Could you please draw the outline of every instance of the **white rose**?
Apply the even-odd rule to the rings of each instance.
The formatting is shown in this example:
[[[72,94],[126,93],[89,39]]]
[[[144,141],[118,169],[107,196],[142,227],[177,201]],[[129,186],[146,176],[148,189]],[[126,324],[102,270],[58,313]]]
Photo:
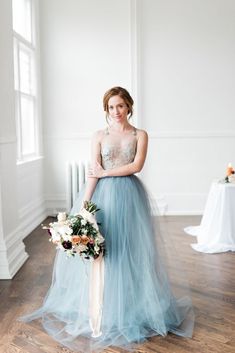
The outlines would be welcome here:
[[[95,244],[94,249],[96,253],[99,253],[100,247],[99,246]]]
[[[235,183],[235,174],[233,174],[228,177],[230,183]]]
[[[65,234],[61,237],[63,237],[64,241],[72,241],[72,239],[71,235]]]
[[[104,242],[104,238],[99,232],[96,238],[96,242],[99,244]]]
[[[88,249],[86,245],[81,244],[80,243],[77,247],[78,252],[86,251]]]
[[[66,212],[59,212],[57,216],[57,218],[59,222],[63,222],[66,221],[67,215],[66,217]]]
[[[88,222],[84,219],[83,220],[82,218],[81,223],[84,227],[87,223]]]
[[[64,248],[61,243],[58,243],[56,249],[64,250]]]
[[[60,226],[57,228],[59,233],[63,236],[63,239],[65,235],[71,235],[73,231],[68,225],[62,225],[64,226]]]
[[[50,230],[52,238],[54,241],[60,241],[60,234],[58,232],[51,228]]]
[[[89,212],[84,208],[80,211],[80,214],[84,219],[93,224],[94,228],[98,230],[98,226],[96,222],[95,216]]]

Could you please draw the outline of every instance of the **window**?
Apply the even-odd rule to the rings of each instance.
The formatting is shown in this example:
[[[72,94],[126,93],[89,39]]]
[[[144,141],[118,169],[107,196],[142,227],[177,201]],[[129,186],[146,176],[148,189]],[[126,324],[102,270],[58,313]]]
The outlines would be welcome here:
[[[14,70],[15,92],[15,107],[17,130],[18,152],[18,161],[23,161],[31,159],[39,155],[38,122],[38,105],[37,82],[37,69],[36,60],[37,50],[35,38],[35,32],[34,0],[12,0],[14,44]]]

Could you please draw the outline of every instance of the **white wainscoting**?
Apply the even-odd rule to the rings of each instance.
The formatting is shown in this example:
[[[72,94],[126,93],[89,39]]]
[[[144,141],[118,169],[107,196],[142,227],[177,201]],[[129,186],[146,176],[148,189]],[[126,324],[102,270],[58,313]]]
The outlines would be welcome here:
[[[188,131],[184,130],[172,131],[168,130],[164,131],[158,131],[160,132],[148,130],[148,134],[150,139],[179,139],[183,138],[188,139],[206,138],[210,139],[215,138],[235,138],[235,131],[231,130],[225,130],[215,131],[211,130],[205,131]],[[54,135],[56,134],[50,135],[48,134],[44,135],[44,139],[46,139],[48,144],[49,141],[58,140],[68,141],[71,140],[79,142],[79,140],[90,140],[92,136],[92,133],[76,133],[74,134],[66,134]],[[136,125],[137,129],[139,127]]]
[[[66,193],[58,193],[56,194],[46,194],[45,197],[46,212],[47,216],[50,216],[55,217],[58,213],[59,212],[65,212],[67,207],[66,198]]]
[[[157,201],[159,208],[162,214],[173,215],[202,215],[211,181],[215,178],[222,178],[225,170],[223,169],[227,162],[231,162],[227,159],[235,149],[235,131],[231,130],[215,131],[182,131],[149,131],[149,154],[141,177],[155,200]],[[58,154],[57,152],[62,144],[63,148],[59,155],[58,163],[65,166],[68,156],[75,159],[74,149],[80,152],[90,148],[90,133],[55,135],[46,138],[47,142],[47,149],[53,158]],[[64,169],[64,173],[57,173],[58,180],[50,180],[50,184],[53,188],[46,195],[46,207],[48,215],[55,215],[59,211],[66,210],[66,174]],[[167,150],[169,163],[174,163],[179,169],[174,172],[172,176],[164,176],[163,173],[167,164],[164,155],[170,144],[174,147],[172,153]],[[185,163],[187,163],[190,170],[188,178],[192,178],[192,185],[187,188],[183,187],[181,179],[184,173]],[[176,152],[175,146],[184,154],[180,165],[175,159]],[[174,187],[169,188],[163,184],[166,177],[168,183],[172,177],[174,180]],[[218,157],[214,152],[219,145],[223,149],[219,151]],[[195,166],[191,158],[196,158],[199,165]],[[194,150],[194,157],[192,157],[190,150]],[[204,152],[204,148],[209,150]]]
[[[25,251],[25,246],[22,241],[23,235],[21,231],[21,227],[19,225],[14,231],[10,233],[5,236],[5,244],[0,244],[0,279],[10,279],[14,277],[14,276],[28,258],[28,254]]]
[[[46,205],[45,200],[43,197],[35,200],[33,200],[23,207],[18,211],[19,219],[19,223],[22,235],[22,239],[23,239],[33,231],[47,216]]]
[[[181,194],[163,194],[156,198],[151,198],[153,202],[157,204],[158,209],[161,215],[202,215],[204,207],[201,206],[206,203],[207,193],[202,194],[198,193],[185,194]],[[55,217],[59,212],[67,212],[67,194],[55,194],[53,195],[46,195],[46,212],[47,216]],[[189,209],[185,209],[185,204],[190,205]],[[169,205],[171,205],[171,209],[169,211]]]
[[[17,165],[18,198],[18,214],[19,224],[24,238],[34,230],[47,216],[44,192],[43,179],[43,171],[44,161],[42,157],[28,162]]]
[[[0,145],[3,144],[9,144],[16,143],[16,138],[13,134],[12,136],[8,135],[9,136],[0,136]]]

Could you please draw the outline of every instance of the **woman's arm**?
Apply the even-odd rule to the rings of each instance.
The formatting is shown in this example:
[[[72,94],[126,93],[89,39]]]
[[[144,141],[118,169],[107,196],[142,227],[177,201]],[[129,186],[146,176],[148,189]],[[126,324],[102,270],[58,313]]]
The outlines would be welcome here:
[[[85,192],[83,198],[82,206],[84,203],[84,201],[89,201],[92,197],[93,194],[98,181],[98,178],[94,178],[88,177],[88,179]]]
[[[110,176],[125,176],[133,174],[141,171],[143,167],[146,158],[148,143],[148,137],[147,133],[143,130],[139,130],[138,133],[139,135],[137,143],[137,149],[135,158],[133,162],[122,166],[107,170],[103,169],[99,162],[96,162],[96,163],[92,170],[92,174],[89,174],[92,176],[96,178],[100,178]]]
[[[93,135],[91,145],[91,161],[92,165],[96,164],[97,163],[101,163],[100,144],[100,137],[102,132],[98,131]],[[98,180],[98,178],[94,177],[92,177],[88,175],[88,179],[85,192],[83,197],[83,201],[88,201],[91,199],[97,184]]]

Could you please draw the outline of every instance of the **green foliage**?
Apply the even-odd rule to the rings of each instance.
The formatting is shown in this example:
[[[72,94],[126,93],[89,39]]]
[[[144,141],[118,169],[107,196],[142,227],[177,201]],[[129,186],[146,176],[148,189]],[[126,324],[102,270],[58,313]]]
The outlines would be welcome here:
[[[94,202],[88,201],[84,201],[84,208],[89,212],[93,214],[94,214],[98,211],[101,210],[97,208],[96,204],[92,203]]]

